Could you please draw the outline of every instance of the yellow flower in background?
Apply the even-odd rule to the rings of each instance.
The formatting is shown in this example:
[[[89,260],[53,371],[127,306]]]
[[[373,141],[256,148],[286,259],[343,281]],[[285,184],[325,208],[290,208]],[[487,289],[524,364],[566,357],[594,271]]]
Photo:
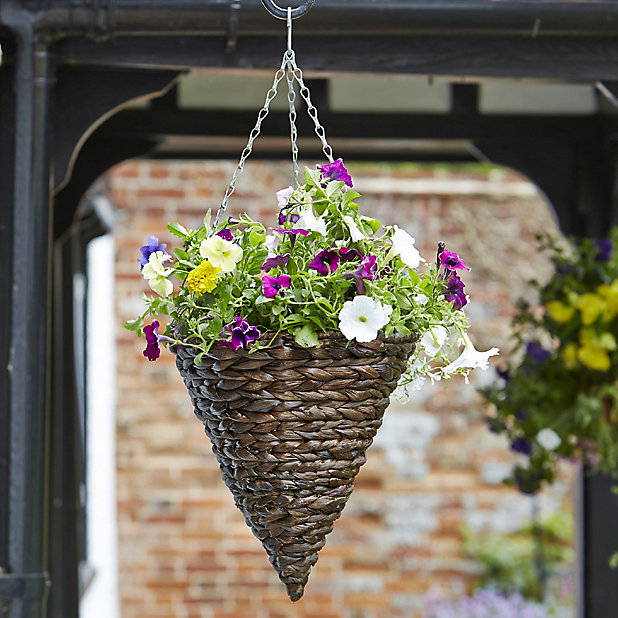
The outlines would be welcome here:
[[[598,317],[604,314],[607,308],[605,301],[599,295],[591,293],[587,293],[580,296],[577,300],[577,306],[581,313],[581,319],[583,324],[587,326],[592,324],[596,321]]]
[[[217,285],[221,268],[213,266],[208,260],[203,260],[198,266],[188,273],[186,281],[188,289],[192,292],[201,295],[207,292],[212,292]]]
[[[556,322],[561,323],[565,323],[569,321],[572,317],[574,313],[574,308],[567,305],[560,301],[552,301],[546,304],[546,308],[552,319]]]
[[[602,284],[597,288],[597,292],[605,301],[607,309],[604,319],[608,321],[612,319],[618,315],[618,280],[614,280],[610,285],[606,284]]]
[[[577,352],[577,356],[581,363],[593,370],[600,371],[606,371],[610,368],[611,362],[610,358],[606,350],[599,346],[591,345],[584,345]]]
[[[567,368],[571,369],[575,367],[577,363],[577,345],[572,342],[565,346],[562,355],[564,362]]]

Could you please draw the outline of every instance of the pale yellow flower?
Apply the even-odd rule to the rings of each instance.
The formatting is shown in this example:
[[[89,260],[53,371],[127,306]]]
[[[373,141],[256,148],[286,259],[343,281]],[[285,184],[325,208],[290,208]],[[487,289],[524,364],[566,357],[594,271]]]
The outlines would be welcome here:
[[[243,253],[243,249],[239,246],[216,235],[202,241],[200,248],[200,256],[208,260],[214,266],[219,268],[224,272],[229,272],[233,271],[237,263],[242,259]]]

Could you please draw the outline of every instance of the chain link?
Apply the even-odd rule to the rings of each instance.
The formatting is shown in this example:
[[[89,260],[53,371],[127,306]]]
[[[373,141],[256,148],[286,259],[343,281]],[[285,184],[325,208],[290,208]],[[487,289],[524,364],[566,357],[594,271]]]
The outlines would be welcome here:
[[[295,107],[296,97],[294,81],[299,84],[299,92],[307,106],[307,111],[314,124],[315,133],[321,142],[324,155],[331,164],[334,160],[332,149],[326,139],[325,131],[318,119],[317,110],[311,101],[309,88],[304,84],[302,71],[296,64],[294,52],[291,45],[291,26],[290,9],[288,9],[288,47],[283,55],[281,66],[275,74],[272,86],[267,92],[264,105],[259,112],[255,126],[250,133],[247,144],[241,154],[240,160],[215,217],[214,226],[218,225],[221,216],[227,207],[229,198],[235,190],[238,178],[244,169],[244,164],[253,151],[253,143],[260,134],[262,123],[270,111],[270,104],[277,94],[277,89],[280,82],[285,76],[288,86],[288,97],[291,146],[294,181],[294,188],[298,187],[298,149],[297,140],[298,136],[296,124],[297,114]]]

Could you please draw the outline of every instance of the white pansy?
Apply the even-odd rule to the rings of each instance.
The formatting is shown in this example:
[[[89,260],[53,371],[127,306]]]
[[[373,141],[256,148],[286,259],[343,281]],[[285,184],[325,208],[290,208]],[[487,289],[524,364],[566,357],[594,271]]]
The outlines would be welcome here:
[[[304,229],[317,232],[323,235],[327,235],[326,223],[323,217],[317,218],[311,208],[306,208],[301,211],[299,219],[294,226],[294,229]]]
[[[366,239],[366,235],[359,229],[356,223],[352,217],[348,215],[344,215],[343,219],[350,232],[351,238],[353,242],[361,241]]]
[[[561,445],[562,441],[558,434],[553,430],[549,428],[544,428],[537,433],[536,440],[544,449],[553,451]]]
[[[150,254],[148,263],[143,267],[142,272],[143,277],[147,280],[151,288],[160,295],[165,297],[170,295],[173,290],[173,284],[166,278],[173,272],[172,269],[164,267],[162,263],[172,258],[162,251],[157,251]]]
[[[386,325],[389,321],[392,311],[392,307],[388,305],[384,305],[368,296],[364,295],[358,295],[351,301],[346,301],[339,314],[339,328],[346,338],[350,340],[355,339],[360,342],[369,342],[376,339],[379,329]]]
[[[237,263],[242,259],[244,249],[230,241],[224,239],[219,236],[215,235],[203,241],[200,246],[200,255],[214,266],[219,268],[224,272],[229,272],[233,271]]]
[[[410,268],[417,268],[421,262],[425,262],[425,259],[421,257],[419,252],[415,246],[415,239],[408,234],[405,230],[401,229],[396,225],[393,225],[394,233],[392,237],[392,246],[387,255],[387,260],[393,259],[396,256],[400,256],[401,260]]]
[[[293,187],[290,186],[277,192],[276,191],[276,196],[279,207],[285,206],[289,200],[290,197],[294,190]]]
[[[424,334],[419,343],[419,344],[424,350],[427,355],[432,358],[435,357],[446,341],[448,334],[447,329],[437,324]]]
[[[464,349],[459,357],[443,369],[443,373],[450,374],[462,368],[471,368],[469,369],[479,368],[484,370],[488,368],[489,364],[489,357],[499,354],[499,349],[495,347],[487,351],[483,352],[477,351],[474,347],[467,334],[463,333],[461,339],[464,345]]]

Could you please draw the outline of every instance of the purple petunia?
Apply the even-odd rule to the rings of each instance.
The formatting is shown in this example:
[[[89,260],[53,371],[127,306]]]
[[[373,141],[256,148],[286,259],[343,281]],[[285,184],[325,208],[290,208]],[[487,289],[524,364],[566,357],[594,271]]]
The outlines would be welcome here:
[[[446,268],[450,270],[455,270],[459,269],[470,270],[470,268],[466,266],[464,262],[457,254],[444,249],[440,253],[440,261],[442,265]]]
[[[222,238],[227,241],[232,241],[233,239],[233,235],[230,229],[226,227],[225,227],[216,234],[218,236]]]
[[[526,354],[529,356],[535,361],[540,364],[546,361],[551,355],[551,351],[547,350],[536,341],[531,341],[526,344]]]
[[[154,361],[158,359],[160,355],[159,342],[159,333],[158,335],[159,322],[155,320],[151,324],[144,327],[143,332],[146,338],[147,345],[142,354],[150,361]]]
[[[606,238],[594,240],[598,250],[598,251],[595,257],[595,262],[606,262],[610,260],[612,256],[613,250],[613,244],[611,240]]]
[[[300,229],[274,229],[274,231],[280,233],[288,235],[292,237],[300,234],[301,235],[306,236],[310,234],[310,230]]]
[[[290,275],[284,274],[277,277],[273,277],[266,275],[263,276],[262,281],[263,292],[266,297],[271,298],[275,297],[278,293],[284,294],[286,289],[290,287],[291,283]]]
[[[293,224],[297,223],[300,218],[300,215],[296,213],[287,214],[283,211],[278,214],[278,221],[280,225],[285,225],[287,220]]]
[[[217,344],[227,347],[232,350],[237,350],[241,348],[246,349],[248,345],[259,338],[260,333],[256,326],[251,326],[244,318],[238,317],[224,327],[220,336],[221,338],[231,335],[230,339],[219,340]]]
[[[144,266],[149,262],[150,255],[158,251],[162,251],[164,254],[167,244],[163,243],[159,243],[158,238],[151,234],[147,241],[147,245],[141,247],[140,249],[142,256],[137,260],[140,264],[140,270],[143,270]]]
[[[513,477],[516,486],[521,493],[528,495],[532,495],[539,491],[544,477],[543,472],[524,468],[518,466],[515,470]]]
[[[344,165],[342,159],[338,159],[331,163],[317,166],[322,173],[325,180],[329,180],[342,181],[350,187],[353,187],[352,179]]]
[[[530,441],[523,437],[517,437],[512,440],[510,447],[514,452],[528,456],[532,454],[533,446]]]
[[[446,284],[444,291],[446,300],[453,302],[455,309],[461,310],[467,303],[467,299],[464,290],[465,285],[454,271],[448,271],[442,275],[442,279]]]
[[[273,257],[267,258],[264,262],[260,267],[260,270],[267,272],[277,267],[282,269],[286,267],[288,261],[291,257],[291,254],[287,253],[288,254],[277,255]]]
[[[340,257],[342,262],[348,262],[353,261],[359,259],[363,259],[364,256],[358,251],[356,249],[345,247],[340,247],[339,250]]]
[[[365,280],[373,280],[376,276],[377,272],[376,255],[371,254],[365,258],[356,270],[345,274],[344,277],[350,277],[354,278],[358,294],[365,294],[366,291]]]
[[[324,250],[317,254],[317,255],[308,266],[308,268],[312,268],[318,271],[322,275],[327,275],[336,271],[339,265],[340,257],[336,251]]]

